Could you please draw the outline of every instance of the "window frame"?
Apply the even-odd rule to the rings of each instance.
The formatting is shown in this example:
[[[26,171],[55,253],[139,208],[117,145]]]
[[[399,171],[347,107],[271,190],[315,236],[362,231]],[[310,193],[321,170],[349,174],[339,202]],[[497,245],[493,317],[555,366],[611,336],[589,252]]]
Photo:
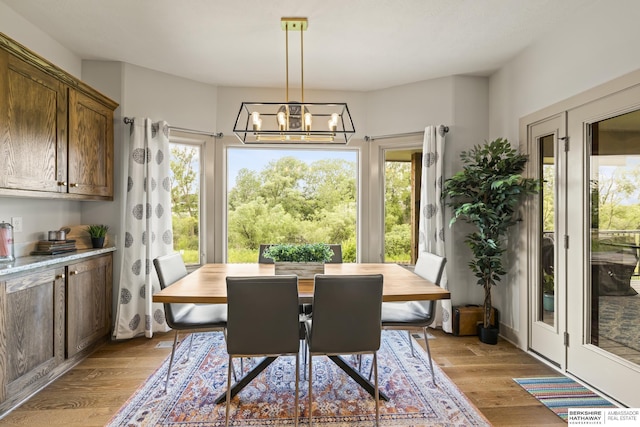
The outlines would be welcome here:
[[[206,171],[206,148],[208,140],[212,138],[203,135],[195,134],[183,131],[175,131],[171,130],[169,136],[170,149],[174,144],[198,147],[200,152],[199,159],[199,172],[198,176],[199,186],[199,206],[198,229],[199,263],[186,265],[188,271],[190,272],[199,268],[207,261],[207,245],[202,236],[208,236],[207,229],[207,221],[206,217],[207,211],[206,201],[207,181],[208,179]]]

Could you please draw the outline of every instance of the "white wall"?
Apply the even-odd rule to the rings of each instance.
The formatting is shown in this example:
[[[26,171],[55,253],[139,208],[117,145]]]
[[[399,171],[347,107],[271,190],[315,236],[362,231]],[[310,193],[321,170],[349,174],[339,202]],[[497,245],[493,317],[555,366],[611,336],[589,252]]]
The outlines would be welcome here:
[[[122,115],[129,117],[148,117],[154,120],[165,120],[170,124],[168,125],[215,133],[217,128],[216,118],[217,108],[217,87],[130,64],[124,64]]]
[[[368,136],[374,136],[421,131],[428,125],[435,124],[442,124],[451,125],[454,117],[453,96],[454,78],[448,77],[418,82],[366,93],[366,120],[363,124]]]
[[[18,14],[8,6],[4,2],[0,1],[0,31],[32,51],[38,54],[75,77],[81,78],[81,59],[76,55]]]
[[[449,125],[450,129],[446,139],[445,164],[444,174],[447,179],[462,168],[462,164],[459,158],[461,151],[469,149],[475,145],[481,144],[488,139],[489,131],[488,123],[489,113],[488,103],[489,91],[489,80],[483,77],[455,76],[453,80],[453,94],[451,104],[453,119]],[[450,207],[445,209],[445,246],[447,257],[447,263],[446,268],[449,286],[452,294],[452,305],[475,304],[482,304],[484,295],[483,288],[476,284],[477,280],[473,275],[467,265],[471,255],[470,249],[463,243],[465,236],[472,228],[461,220],[449,229],[448,224],[451,217]]]
[[[640,37],[640,27],[637,22],[640,11],[640,2],[633,0],[618,0],[614,2],[604,1],[584,9],[567,20],[543,40],[530,47],[490,78],[490,109],[489,122],[491,138],[506,137],[513,142],[525,143],[518,140],[519,118],[632,71],[640,68],[637,42]],[[527,322],[526,281],[516,282],[517,268],[505,282],[494,290],[495,301],[502,310],[501,320],[510,330],[505,332],[517,343],[524,348],[527,344]]]

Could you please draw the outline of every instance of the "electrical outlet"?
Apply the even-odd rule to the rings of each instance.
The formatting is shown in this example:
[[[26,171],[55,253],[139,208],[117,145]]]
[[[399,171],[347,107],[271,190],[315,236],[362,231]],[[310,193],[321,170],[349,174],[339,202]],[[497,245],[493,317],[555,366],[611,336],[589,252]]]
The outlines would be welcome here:
[[[17,233],[18,232],[22,232],[23,230],[23,222],[22,217],[12,217],[11,219],[11,223],[13,227],[13,231]]]

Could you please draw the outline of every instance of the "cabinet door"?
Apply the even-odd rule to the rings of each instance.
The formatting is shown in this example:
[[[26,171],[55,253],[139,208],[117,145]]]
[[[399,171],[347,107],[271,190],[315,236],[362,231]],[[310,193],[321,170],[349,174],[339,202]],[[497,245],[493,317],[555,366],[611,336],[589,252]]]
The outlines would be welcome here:
[[[64,268],[59,268],[25,275],[7,280],[0,288],[0,302],[3,333],[0,337],[0,352],[3,356],[1,401],[11,398],[15,400],[20,396],[25,397],[34,390],[33,384],[49,382],[56,373],[55,368],[64,360]]]
[[[68,166],[69,193],[93,196],[111,200],[113,196],[113,110],[90,97],[73,89],[69,89],[69,143]]]
[[[46,192],[66,192],[67,122],[67,102],[66,89],[61,82],[32,65],[0,49],[0,188]]]
[[[100,339],[109,333],[111,322],[112,257],[110,253],[102,256],[73,264],[68,266],[67,285],[67,357],[71,357]]]

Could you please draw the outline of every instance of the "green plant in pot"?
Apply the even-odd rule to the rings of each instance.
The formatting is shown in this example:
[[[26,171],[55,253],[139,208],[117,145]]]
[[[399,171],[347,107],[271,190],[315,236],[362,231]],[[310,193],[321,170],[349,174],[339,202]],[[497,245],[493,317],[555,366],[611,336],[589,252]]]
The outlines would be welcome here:
[[[446,204],[452,208],[451,226],[460,219],[474,226],[474,230],[466,235],[465,242],[472,252],[472,259],[468,264],[477,279],[477,284],[484,288],[483,321],[480,331],[480,339],[484,342],[495,344],[497,340],[498,329],[491,325],[492,300],[491,295],[492,287],[497,284],[507,272],[503,263],[508,230],[517,222],[516,213],[518,207],[525,196],[539,192],[539,181],[523,177],[522,173],[528,160],[528,156],[520,153],[511,146],[506,139],[499,138],[481,145],[477,145],[468,151],[464,151],[459,155],[463,165],[463,169],[444,181],[443,197],[447,197]]]
[[[92,242],[92,246],[95,248],[102,248],[104,245],[104,243],[109,227],[108,225],[100,224],[94,224],[86,227],[85,231],[90,235]]]
[[[275,274],[279,275],[288,274],[296,274],[300,278],[313,278],[315,274],[322,274],[324,271],[324,263],[330,261],[334,253],[328,244],[319,243],[313,244],[280,244],[272,245],[264,251],[263,256],[274,260],[275,268]]]

